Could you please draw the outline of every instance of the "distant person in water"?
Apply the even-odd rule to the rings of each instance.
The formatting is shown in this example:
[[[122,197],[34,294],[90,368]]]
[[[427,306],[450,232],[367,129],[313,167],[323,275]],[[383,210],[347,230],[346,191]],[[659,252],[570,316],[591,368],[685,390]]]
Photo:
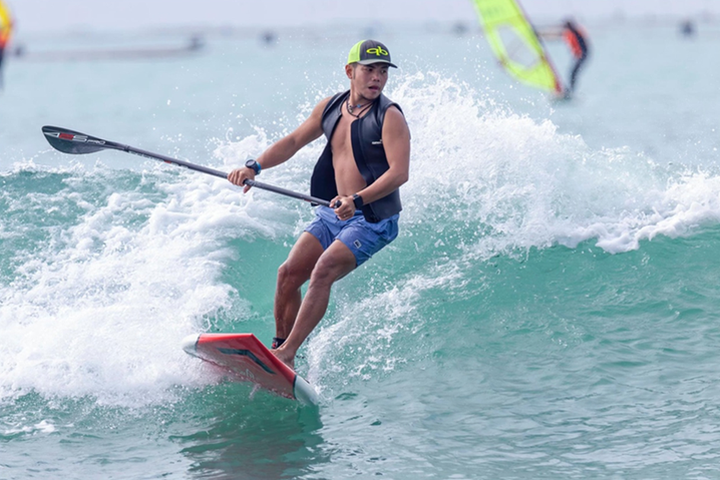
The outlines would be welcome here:
[[[574,91],[576,86],[578,73],[585,63],[589,54],[589,43],[585,31],[571,19],[566,19],[559,30],[543,32],[540,34],[546,38],[562,38],[568,45],[575,60],[570,73],[569,85],[564,96],[569,97]]]
[[[681,35],[687,38],[693,37],[695,34],[695,28],[694,23],[690,19],[683,21],[680,26],[680,31]]]
[[[189,46],[188,47],[189,50],[194,51],[202,49],[204,46],[204,41],[202,37],[196,35],[196,36],[191,37]]]

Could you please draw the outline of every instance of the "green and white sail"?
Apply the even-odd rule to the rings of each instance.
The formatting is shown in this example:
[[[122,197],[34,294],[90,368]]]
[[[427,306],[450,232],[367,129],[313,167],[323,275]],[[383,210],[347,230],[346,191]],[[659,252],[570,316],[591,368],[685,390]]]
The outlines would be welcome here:
[[[505,70],[521,82],[534,87],[559,94],[563,92],[563,85],[552,64],[543,45],[529,20],[516,0],[473,0],[487,39],[495,55]]]

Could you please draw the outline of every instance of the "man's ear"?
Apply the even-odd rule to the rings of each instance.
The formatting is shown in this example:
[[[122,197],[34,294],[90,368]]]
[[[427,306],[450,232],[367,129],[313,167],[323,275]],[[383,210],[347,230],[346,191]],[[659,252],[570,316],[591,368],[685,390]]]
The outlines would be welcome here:
[[[354,71],[354,65],[350,64],[347,64],[345,67],[345,71],[348,78],[352,80],[353,79]]]

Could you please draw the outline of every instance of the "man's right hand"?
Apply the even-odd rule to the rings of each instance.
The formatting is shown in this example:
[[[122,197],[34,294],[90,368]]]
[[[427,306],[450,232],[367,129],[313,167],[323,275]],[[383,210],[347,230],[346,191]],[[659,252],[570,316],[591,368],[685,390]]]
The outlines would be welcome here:
[[[242,167],[232,171],[228,174],[227,179],[233,184],[239,186],[244,186],[243,192],[247,193],[251,187],[249,185],[245,185],[245,180],[254,180],[255,176],[255,172],[253,169],[246,167]]]

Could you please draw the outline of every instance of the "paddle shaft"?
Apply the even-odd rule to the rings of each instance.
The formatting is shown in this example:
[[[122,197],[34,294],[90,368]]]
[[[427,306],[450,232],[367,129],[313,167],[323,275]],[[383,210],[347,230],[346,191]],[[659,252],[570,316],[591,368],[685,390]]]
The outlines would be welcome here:
[[[224,172],[208,167],[187,162],[162,155],[150,152],[130,146],[117,144],[121,150],[151,159],[154,159],[184,167],[196,171],[222,178],[227,179],[228,174]],[[254,187],[312,203],[329,207],[331,206],[329,201],[297,192],[253,180],[246,179],[243,184]]]
[[[105,149],[112,149],[122,151],[155,160],[184,167],[192,170],[226,179],[229,174],[212,168],[199,165],[115,142],[109,141],[60,127],[44,126],[42,130],[51,146],[60,151],[72,154],[84,154],[91,153]],[[253,180],[247,179],[242,183],[247,186],[254,187],[319,205],[330,207],[330,202],[326,200]],[[336,207],[340,205],[336,202]]]

